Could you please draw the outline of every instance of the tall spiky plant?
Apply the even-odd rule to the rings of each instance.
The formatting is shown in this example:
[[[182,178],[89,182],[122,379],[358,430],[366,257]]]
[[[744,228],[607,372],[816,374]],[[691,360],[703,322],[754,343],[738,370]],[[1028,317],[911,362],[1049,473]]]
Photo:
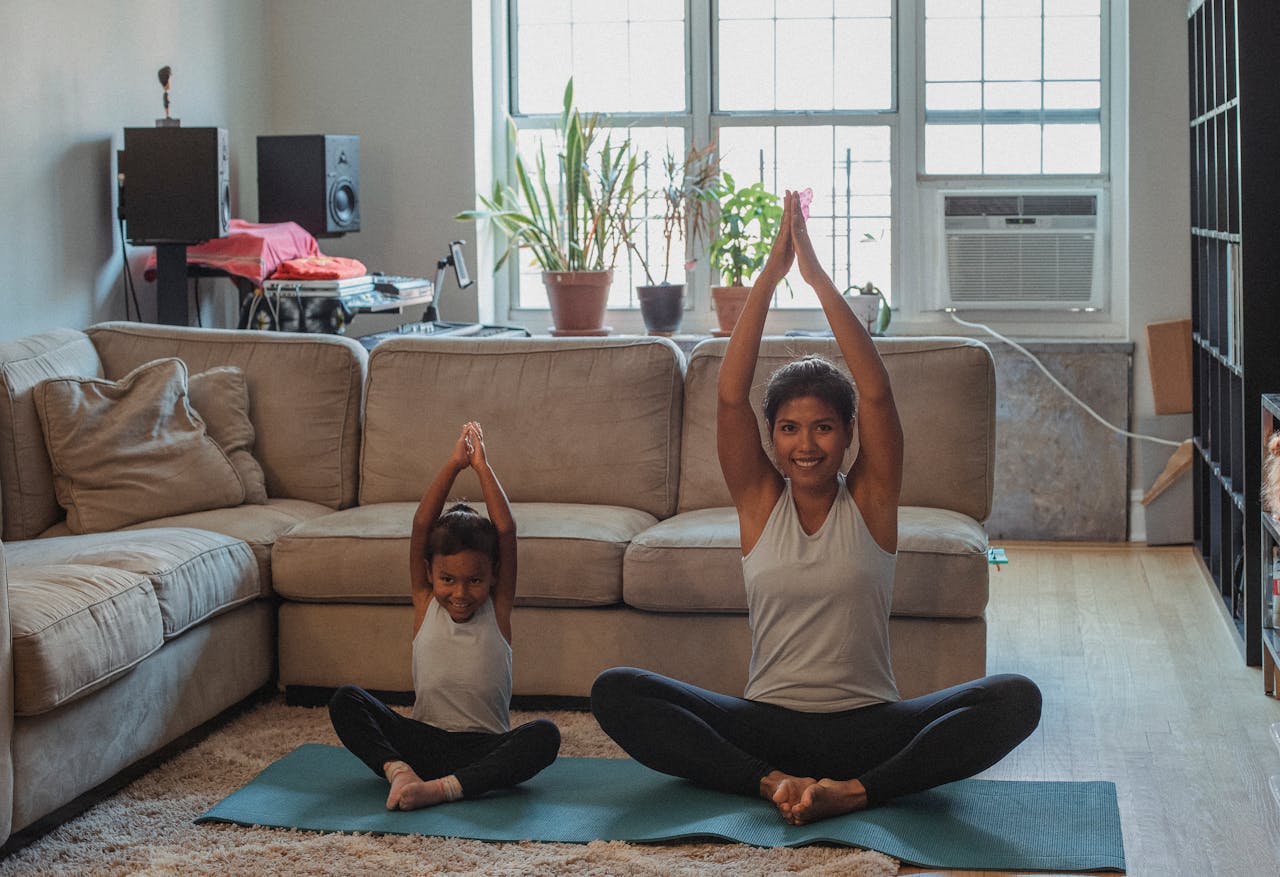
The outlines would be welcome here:
[[[541,270],[559,272],[613,269],[620,249],[625,246],[637,221],[631,217],[641,193],[635,188],[639,162],[628,137],[615,144],[611,132],[595,150],[601,129],[598,115],[582,115],[573,103],[573,82],[570,78],[564,92],[562,112],[556,132],[560,141],[554,168],[550,168],[541,143],[535,155],[532,174],[516,148],[517,128],[508,119],[508,135],[513,150],[515,186],[497,181],[490,196],[479,196],[483,209],[462,211],[456,218],[462,220],[492,221],[506,235],[508,246],[496,266],[501,267],[515,250],[528,249]],[[559,197],[553,190],[553,183],[558,185]]]

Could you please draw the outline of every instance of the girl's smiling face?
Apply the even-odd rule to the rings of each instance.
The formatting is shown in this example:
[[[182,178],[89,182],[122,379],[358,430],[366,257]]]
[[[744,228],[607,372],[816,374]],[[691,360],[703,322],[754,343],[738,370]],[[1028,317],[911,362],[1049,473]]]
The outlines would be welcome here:
[[[779,406],[771,434],[776,463],[783,475],[797,484],[817,485],[833,480],[840,471],[846,452],[852,441],[852,422],[844,423],[830,404],[814,396],[801,396],[788,400]]]
[[[464,623],[470,620],[478,609],[489,599],[494,581],[494,569],[489,557],[480,551],[466,550],[453,554],[437,554],[428,567],[428,578],[434,598],[456,623]]]

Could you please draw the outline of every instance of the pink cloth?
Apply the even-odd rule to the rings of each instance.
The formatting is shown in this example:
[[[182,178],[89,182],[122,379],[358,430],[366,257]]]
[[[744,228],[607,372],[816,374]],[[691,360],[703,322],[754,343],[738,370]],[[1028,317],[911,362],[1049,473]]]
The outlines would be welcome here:
[[[294,222],[270,223],[252,223],[237,219],[230,219],[228,236],[187,248],[187,263],[220,270],[235,276],[246,278],[258,286],[271,276],[282,262],[296,258],[320,255],[318,244],[311,234]],[[144,278],[150,282],[156,275],[156,257],[153,251],[145,265]]]

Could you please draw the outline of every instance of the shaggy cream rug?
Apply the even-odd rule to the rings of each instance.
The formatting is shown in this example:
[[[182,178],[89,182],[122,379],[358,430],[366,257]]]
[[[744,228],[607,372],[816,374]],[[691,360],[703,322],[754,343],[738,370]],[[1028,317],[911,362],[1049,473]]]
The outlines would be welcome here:
[[[795,874],[828,877],[886,877],[899,873],[896,861],[882,854],[840,847],[760,848],[726,843],[643,845],[599,841],[584,845],[545,843],[492,843],[431,837],[347,835],[195,824],[191,821],[301,743],[338,744],[325,710],[288,706],[272,700],[235,719],[192,748],[162,764],[104,801],[1,862],[0,875],[145,875],[149,877],[199,875],[213,877],[304,874],[343,877],[395,874],[538,875],[758,875]],[[513,724],[542,714],[553,719],[562,731],[562,756],[617,757],[623,755],[586,712],[558,711],[549,713],[513,712]]]

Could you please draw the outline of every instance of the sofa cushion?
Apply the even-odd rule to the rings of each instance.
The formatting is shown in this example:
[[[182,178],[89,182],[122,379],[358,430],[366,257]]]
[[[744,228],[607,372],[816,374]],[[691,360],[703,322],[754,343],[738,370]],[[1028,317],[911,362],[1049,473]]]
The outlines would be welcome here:
[[[67,511],[67,524],[72,533],[103,532],[155,517],[242,504],[246,494],[239,476],[221,448],[208,436],[203,422],[194,415],[188,402],[186,366],[179,359],[169,358],[142,365],[118,381],[77,377],[51,378],[35,387],[36,404],[53,468],[58,501]]]
[[[196,528],[222,534],[244,542],[251,548],[258,565],[258,577],[261,595],[265,596],[271,593],[272,574],[271,567],[271,549],[277,538],[300,522],[331,513],[332,509],[325,505],[297,499],[270,498],[264,505],[245,505],[233,508],[215,509],[167,517],[135,524],[115,532],[124,532],[162,527]],[[71,535],[64,521],[41,534],[41,539]]]
[[[476,420],[485,426],[489,456],[511,501],[623,506],[662,517],[675,512],[683,372],[683,354],[668,338],[634,338],[470,340],[407,337],[383,342],[370,353],[360,470],[360,505],[418,500],[466,421]],[[480,497],[478,479],[468,470],[457,477],[453,497]]]
[[[88,565],[11,566],[8,571],[13,650],[15,713],[20,716],[37,715],[79,698],[119,677],[161,646],[163,639],[161,615],[151,583],[145,576],[117,569]]]
[[[995,422],[995,370],[990,350],[978,340],[951,337],[894,337],[874,339],[896,392],[895,397],[904,432],[904,466],[901,505],[952,509],[981,522],[990,514],[994,483]],[[679,512],[732,505],[718,462],[715,439],[717,380],[728,339],[711,339],[700,343],[691,354],[687,366],[680,467]],[[762,440],[769,441],[760,412],[764,389],[773,370],[809,352],[820,354],[844,368],[838,347],[833,339],[776,337],[763,339],[750,395],[760,423]]]
[[[59,329],[0,344],[0,524],[0,538],[7,540],[32,538],[64,518],[54,489],[53,474],[35,405],[33,389],[47,378],[74,375],[95,377],[103,375],[102,366],[93,345],[83,332],[67,329]]]
[[[191,405],[205,423],[208,434],[222,449],[236,470],[245,489],[245,503],[264,504],[268,498],[262,468],[253,455],[255,432],[249,413],[249,395],[243,372],[235,366],[224,366],[210,369],[190,376],[188,388]]]
[[[275,591],[285,598],[310,601],[366,603],[409,603],[409,535],[416,503],[382,503],[340,511],[302,523],[280,538],[273,548],[272,563]],[[622,560],[628,542],[657,521],[651,514],[628,508],[547,503],[511,503],[518,530],[518,605],[597,606],[618,604],[622,598]]]
[[[235,365],[243,371],[248,386],[251,418],[255,428],[254,456],[262,466],[269,496],[296,498],[337,508],[355,503],[361,403],[367,351],[353,338],[311,333],[256,332],[115,322],[96,325],[85,331],[100,355],[103,375],[116,379],[149,360],[178,355],[193,374],[218,366]]]
[[[80,535],[8,543],[11,564],[29,567],[62,564],[103,566],[143,575],[151,582],[162,618],[164,638],[170,639],[209,617],[260,596],[257,565],[249,546],[237,539],[209,531],[186,528],[167,528]]]
[[[624,601],[631,607],[659,612],[747,612],[741,565],[740,541],[736,515],[732,507],[689,511],[661,522],[637,536],[627,550],[624,565]],[[981,618],[988,600],[987,535],[979,523],[959,513],[931,508],[902,507],[899,512],[899,546],[892,606],[894,616]]]

